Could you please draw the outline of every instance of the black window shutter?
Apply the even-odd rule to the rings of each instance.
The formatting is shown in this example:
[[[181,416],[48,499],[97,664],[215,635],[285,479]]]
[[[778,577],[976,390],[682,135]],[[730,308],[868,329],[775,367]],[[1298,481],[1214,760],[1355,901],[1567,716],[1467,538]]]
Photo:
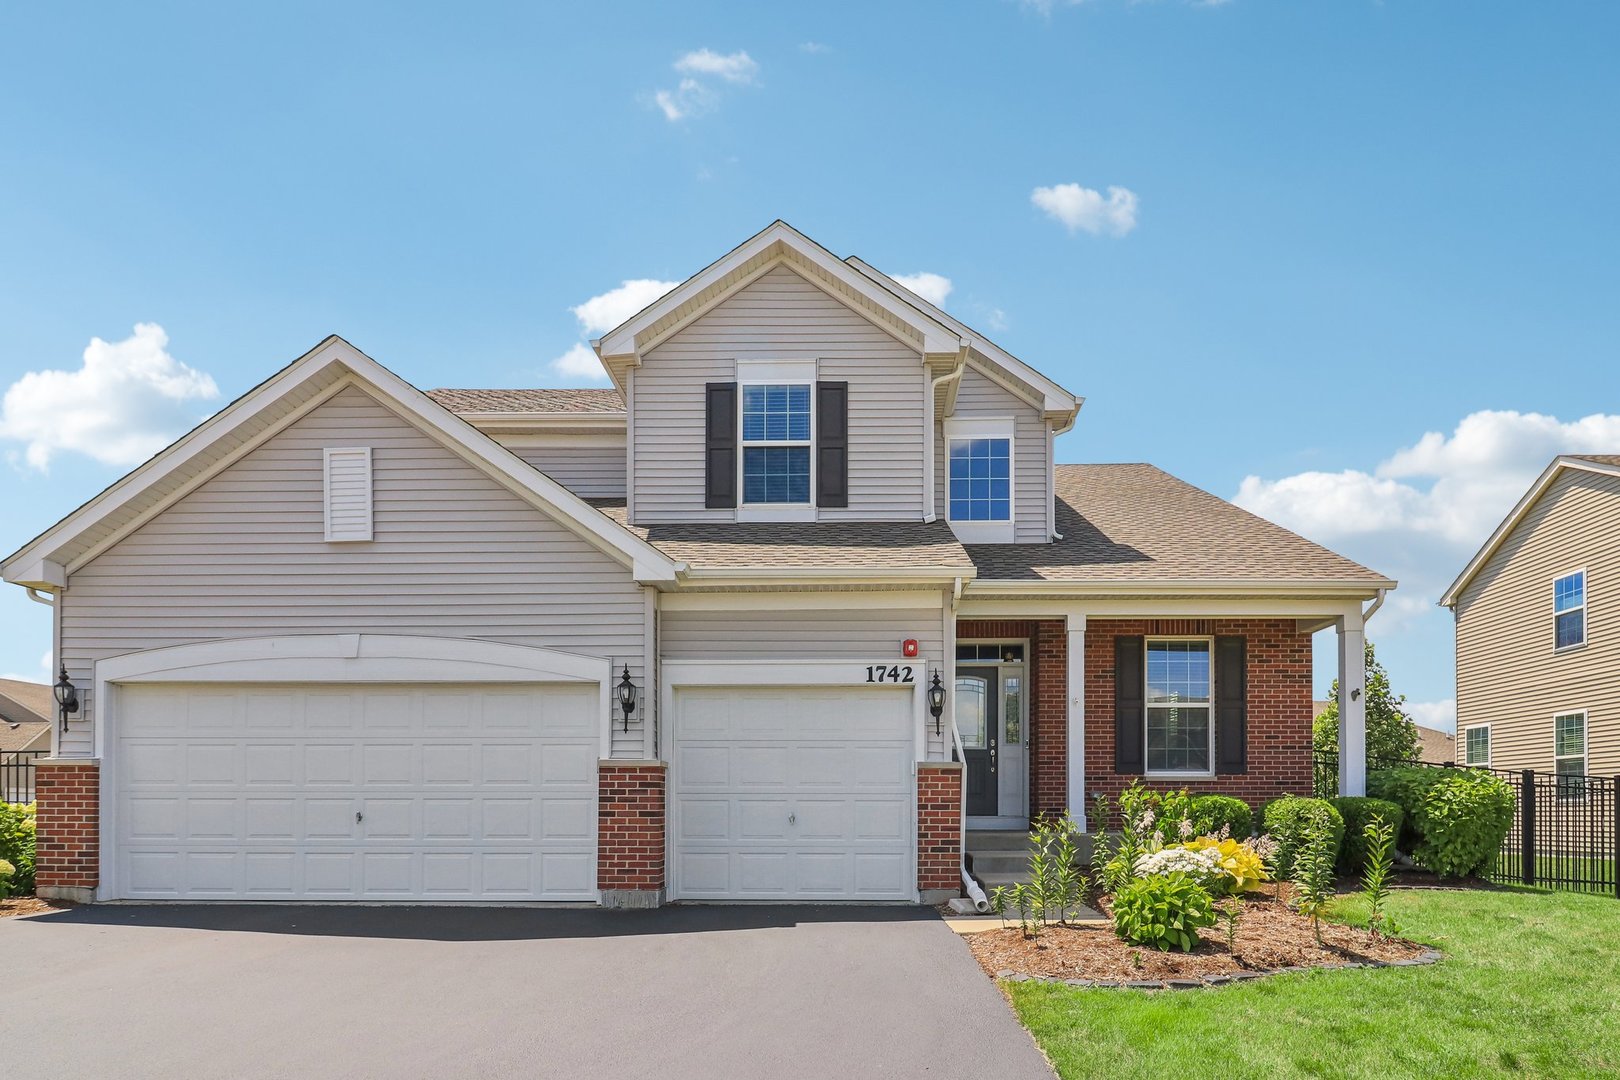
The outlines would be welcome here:
[[[1115,636],[1115,773],[1128,775],[1144,773],[1145,769],[1145,697],[1144,638],[1140,636]]]
[[[1242,774],[1247,772],[1247,705],[1246,640],[1243,636],[1220,636],[1215,639],[1215,714],[1216,772],[1220,774]]]
[[[817,381],[816,386],[816,438],[817,474],[816,504],[821,507],[848,507],[848,381]]]
[[[737,504],[737,384],[733,382],[706,384],[705,455],[705,506],[709,508],[734,508]]]

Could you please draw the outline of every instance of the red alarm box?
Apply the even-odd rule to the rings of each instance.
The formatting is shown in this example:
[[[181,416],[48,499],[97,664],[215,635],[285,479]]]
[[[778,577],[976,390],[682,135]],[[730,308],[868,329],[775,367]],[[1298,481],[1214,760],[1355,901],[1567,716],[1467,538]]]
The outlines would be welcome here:
[[[906,658],[916,658],[919,654],[919,647],[917,639],[905,639],[902,644],[902,655]]]

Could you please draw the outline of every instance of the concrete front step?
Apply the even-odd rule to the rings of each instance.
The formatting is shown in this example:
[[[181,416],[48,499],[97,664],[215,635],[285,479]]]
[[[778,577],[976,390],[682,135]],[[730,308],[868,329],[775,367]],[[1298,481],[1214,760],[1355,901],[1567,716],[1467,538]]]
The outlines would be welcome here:
[[[1011,830],[968,830],[966,836],[966,847],[969,852],[990,851],[1014,851],[1027,852],[1029,845],[1029,835],[1027,831]]]

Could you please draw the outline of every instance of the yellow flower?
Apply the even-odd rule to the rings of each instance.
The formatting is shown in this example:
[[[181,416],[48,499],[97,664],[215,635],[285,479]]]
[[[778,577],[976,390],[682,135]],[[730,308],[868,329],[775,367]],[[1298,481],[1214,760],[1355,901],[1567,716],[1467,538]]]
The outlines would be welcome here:
[[[1221,839],[1205,835],[1182,845],[1192,851],[1212,850],[1218,871],[1225,879],[1229,890],[1235,892],[1251,891],[1270,878],[1259,855],[1246,843],[1231,838]]]

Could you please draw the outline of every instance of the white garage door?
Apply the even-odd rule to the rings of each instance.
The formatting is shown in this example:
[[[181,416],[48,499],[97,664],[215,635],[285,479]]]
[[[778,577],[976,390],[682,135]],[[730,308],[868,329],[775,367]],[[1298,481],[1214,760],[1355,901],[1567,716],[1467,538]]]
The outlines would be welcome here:
[[[673,840],[672,896],[683,899],[903,900],[915,898],[913,745],[912,692],[899,689],[679,688],[675,693],[672,829]]]
[[[126,898],[368,900],[594,900],[598,697],[595,685],[403,686],[141,685],[117,688],[116,892]]]

